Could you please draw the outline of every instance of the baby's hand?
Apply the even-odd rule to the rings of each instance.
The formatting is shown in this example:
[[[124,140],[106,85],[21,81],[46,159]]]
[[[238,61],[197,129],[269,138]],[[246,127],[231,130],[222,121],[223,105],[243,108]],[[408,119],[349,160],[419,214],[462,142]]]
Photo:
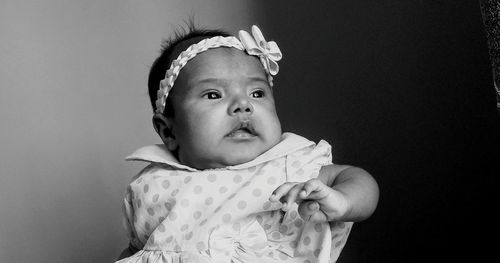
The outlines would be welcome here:
[[[287,211],[292,203],[296,202],[299,206],[298,211],[303,220],[310,221],[321,222],[338,220],[338,219],[343,217],[349,211],[349,203],[345,194],[326,185],[318,179],[312,179],[304,183],[288,182],[283,184],[275,189],[269,200],[272,202],[280,201],[283,205],[282,210]]]

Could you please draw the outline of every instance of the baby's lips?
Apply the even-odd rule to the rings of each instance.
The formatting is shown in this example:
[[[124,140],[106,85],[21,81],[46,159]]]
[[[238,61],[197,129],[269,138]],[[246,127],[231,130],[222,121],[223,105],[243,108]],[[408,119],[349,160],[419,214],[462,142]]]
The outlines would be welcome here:
[[[228,135],[231,134],[233,134],[240,131],[245,131],[251,134],[252,135],[256,135],[256,132],[252,124],[248,121],[244,121],[240,122],[236,125],[233,128],[229,133]]]

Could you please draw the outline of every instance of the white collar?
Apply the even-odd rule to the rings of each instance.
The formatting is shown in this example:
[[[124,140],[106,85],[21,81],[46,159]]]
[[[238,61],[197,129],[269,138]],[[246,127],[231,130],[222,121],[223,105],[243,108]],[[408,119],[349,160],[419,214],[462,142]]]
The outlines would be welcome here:
[[[248,162],[232,166],[228,166],[221,169],[226,169],[235,170],[248,168],[256,165],[262,163],[285,156],[296,151],[315,144],[315,143],[301,136],[291,133],[283,133],[280,142],[267,151],[252,160]],[[191,167],[180,163],[174,155],[162,144],[157,144],[155,145],[151,145],[140,148],[130,155],[126,157],[126,161],[143,161],[153,163],[159,163],[168,165],[180,169],[192,171],[201,171]]]

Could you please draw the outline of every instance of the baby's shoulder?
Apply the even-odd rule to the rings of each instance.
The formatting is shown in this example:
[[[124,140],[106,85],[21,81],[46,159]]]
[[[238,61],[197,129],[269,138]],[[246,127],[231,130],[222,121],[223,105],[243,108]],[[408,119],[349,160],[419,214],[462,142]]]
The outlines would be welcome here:
[[[315,144],[309,145],[291,153],[286,156],[286,163],[285,161],[286,169],[287,181],[292,181],[299,182],[306,181],[313,178],[317,177],[322,166],[328,165],[332,163],[332,155],[331,148],[330,144],[323,140],[322,139],[319,143]]]
[[[331,145],[327,142],[322,139],[319,143],[315,144],[308,145],[304,147],[290,153],[286,155],[287,162],[291,162],[294,166],[300,166],[300,163],[309,163],[313,161],[322,160],[331,160],[332,154],[332,149]]]
[[[174,167],[165,164],[157,163],[151,163],[142,169],[137,175],[133,177],[130,184],[131,186],[136,185],[140,185],[156,183],[156,182],[161,181],[162,178],[168,178],[171,180],[175,180],[178,176],[183,174]]]

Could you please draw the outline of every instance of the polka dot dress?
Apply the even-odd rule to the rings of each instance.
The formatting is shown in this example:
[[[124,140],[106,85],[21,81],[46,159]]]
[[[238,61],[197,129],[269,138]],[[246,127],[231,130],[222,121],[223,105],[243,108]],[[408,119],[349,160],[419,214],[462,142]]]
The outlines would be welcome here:
[[[126,160],[142,160],[150,163],[132,182],[127,189],[124,201],[124,224],[131,240],[131,244],[141,250],[132,256],[119,262],[254,262],[335,262],[347,239],[352,223],[334,222],[316,223],[306,222],[299,217],[296,203],[286,213],[280,210],[282,204],[268,200],[272,192],[280,185],[288,181],[295,182],[305,181],[317,177],[321,166],[331,164],[331,146],[323,140],[317,144],[293,133],[284,133],[281,142],[271,149],[250,162],[220,169],[198,170],[178,163],[175,158],[161,145],[149,146],[139,149]]]

